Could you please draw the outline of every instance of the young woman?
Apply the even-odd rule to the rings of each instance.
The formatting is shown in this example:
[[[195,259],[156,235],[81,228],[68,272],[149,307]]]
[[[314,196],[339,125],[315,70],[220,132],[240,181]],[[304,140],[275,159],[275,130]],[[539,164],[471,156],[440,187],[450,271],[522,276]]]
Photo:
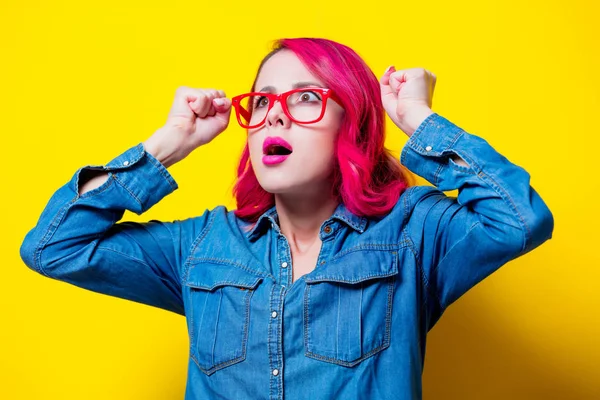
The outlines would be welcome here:
[[[222,90],[178,88],[166,125],[105,165],[88,165],[77,170],[72,179],[53,194],[35,227],[26,235],[20,251],[25,263],[40,274],[88,289],[169,310],[186,316],[190,342],[186,399],[359,399],[420,399],[427,334],[450,304],[505,263],[533,249],[551,237],[554,223],[552,213],[530,184],[530,174],[494,150],[483,138],[470,134],[430,109],[436,76],[420,67],[399,71],[389,68],[379,80],[354,50],[327,39],[297,38],[280,40],[262,62],[250,92],[228,99]],[[221,205],[196,217],[168,222],[118,222],[126,209],[140,215],[179,187],[166,169],[226,130],[233,108],[238,123],[247,130],[247,144],[241,157],[234,193],[239,207],[231,212]],[[409,138],[397,161],[384,146],[385,113]],[[433,186],[413,186],[406,168],[428,180]],[[458,188],[457,199],[442,193]]]

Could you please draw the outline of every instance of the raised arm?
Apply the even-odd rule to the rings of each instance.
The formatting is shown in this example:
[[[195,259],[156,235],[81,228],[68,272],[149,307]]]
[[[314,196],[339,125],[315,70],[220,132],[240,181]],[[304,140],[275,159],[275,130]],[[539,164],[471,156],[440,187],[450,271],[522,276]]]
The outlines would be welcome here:
[[[43,275],[93,291],[158,307],[183,315],[184,309],[181,291],[181,268],[192,246],[193,241],[204,229],[209,218],[209,211],[198,217],[168,222],[153,220],[143,223],[128,221],[120,222],[126,209],[140,215],[179,187],[166,168],[181,160],[197,147],[210,141],[225,129],[230,111],[230,103],[223,106],[212,105],[215,99],[225,95],[217,90],[207,94],[202,90],[183,87],[178,90],[167,124],[147,140],[132,147],[105,165],[88,165],[77,170],[71,179],[52,195],[37,223],[26,235],[20,248],[20,255],[27,266]]]
[[[430,328],[448,306],[476,284],[507,262],[530,251],[552,237],[554,222],[552,213],[530,183],[530,176],[527,171],[511,162],[480,137],[468,133],[437,113],[433,113],[426,118],[408,140],[401,153],[401,163],[437,187],[419,186],[410,188],[404,196],[409,219],[404,232],[412,243],[424,274],[426,289],[430,299],[429,304]],[[458,189],[458,197],[450,197],[441,192]],[[464,160],[460,165],[456,158]]]
[[[499,153],[482,138],[467,132],[431,110],[432,98],[437,78],[433,73],[422,68],[415,68],[397,71],[391,66],[380,79],[383,106],[392,120],[409,138],[402,150],[400,160],[403,165],[435,186],[418,186],[410,188],[403,195],[402,206],[407,217],[402,238],[410,242],[420,267],[427,301],[427,325],[430,330],[446,308],[468,290],[510,260],[525,254],[552,237],[554,218],[548,207],[530,184],[530,176],[526,170],[512,163]],[[447,197],[443,192],[458,189],[458,197]]]
[[[125,210],[141,214],[179,187],[162,164],[145,150],[141,143],[126,151],[104,166],[88,166],[80,168],[69,181],[53,194],[42,213],[35,227],[28,232],[20,248],[21,257],[27,266],[43,275],[94,291],[147,304],[183,314],[179,266],[196,233],[202,226],[202,219],[168,222],[152,220],[146,223],[120,222]],[[78,193],[79,178],[86,173],[99,170],[107,171],[108,176],[101,185],[80,195]]]

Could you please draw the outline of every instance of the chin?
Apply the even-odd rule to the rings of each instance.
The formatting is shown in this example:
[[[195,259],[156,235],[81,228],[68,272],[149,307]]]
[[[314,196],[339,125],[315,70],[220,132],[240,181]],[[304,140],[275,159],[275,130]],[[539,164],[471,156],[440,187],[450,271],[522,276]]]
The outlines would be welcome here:
[[[292,193],[298,190],[291,182],[279,183],[269,179],[267,183],[259,180],[260,185],[267,193],[275,194]]]

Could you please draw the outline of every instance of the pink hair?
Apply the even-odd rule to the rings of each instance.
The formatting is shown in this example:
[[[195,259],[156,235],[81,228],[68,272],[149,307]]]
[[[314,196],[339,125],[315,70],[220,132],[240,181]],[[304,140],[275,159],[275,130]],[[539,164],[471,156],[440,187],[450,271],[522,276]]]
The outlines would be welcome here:
[[[336,145],[334,170],[331,194],[346,206],[348,210],[359,216],[383,216],[392,209],[405,189],[414,183],[412,175],[390,152],[384,145],[385,133],[385,111],[382,104],[379,80],[356,52],[346,46],[330,40],[319,38],[288,38],[275,41],[273,49],[261,62],[254,82],[250,91],[255,91],[256,80],[265,62],[272,56],[283,49],[292,50],[310,72],[324,83],[325,87],[331,88],[341,100],[345,110]],[[237,217],[253,222],[257,221],[258,217],[275,204],[274,194],[267,192],[260,186],[251,164],[247,143],[241,155],[237,173],[238,177],[233,189],[238,208],[234,212]]]

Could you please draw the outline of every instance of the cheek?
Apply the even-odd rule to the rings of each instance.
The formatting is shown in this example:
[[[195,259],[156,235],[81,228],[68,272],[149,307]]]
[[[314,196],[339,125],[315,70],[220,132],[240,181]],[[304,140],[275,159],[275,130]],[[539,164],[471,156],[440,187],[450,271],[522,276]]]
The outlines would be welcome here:
[[[295,161],[304,168],[307,168],[312,170],[319,169],[319,170],[330,169],[335,161],[334,156],[335,149],[333,139],[322,137],[312,141],[304,143],[296,148],[295,148],[294,152],[297,156]]]
[[[259,142],[258,140],[248,139],[247,143],[250,154],[250,157],[262,156],[262,146]]]

